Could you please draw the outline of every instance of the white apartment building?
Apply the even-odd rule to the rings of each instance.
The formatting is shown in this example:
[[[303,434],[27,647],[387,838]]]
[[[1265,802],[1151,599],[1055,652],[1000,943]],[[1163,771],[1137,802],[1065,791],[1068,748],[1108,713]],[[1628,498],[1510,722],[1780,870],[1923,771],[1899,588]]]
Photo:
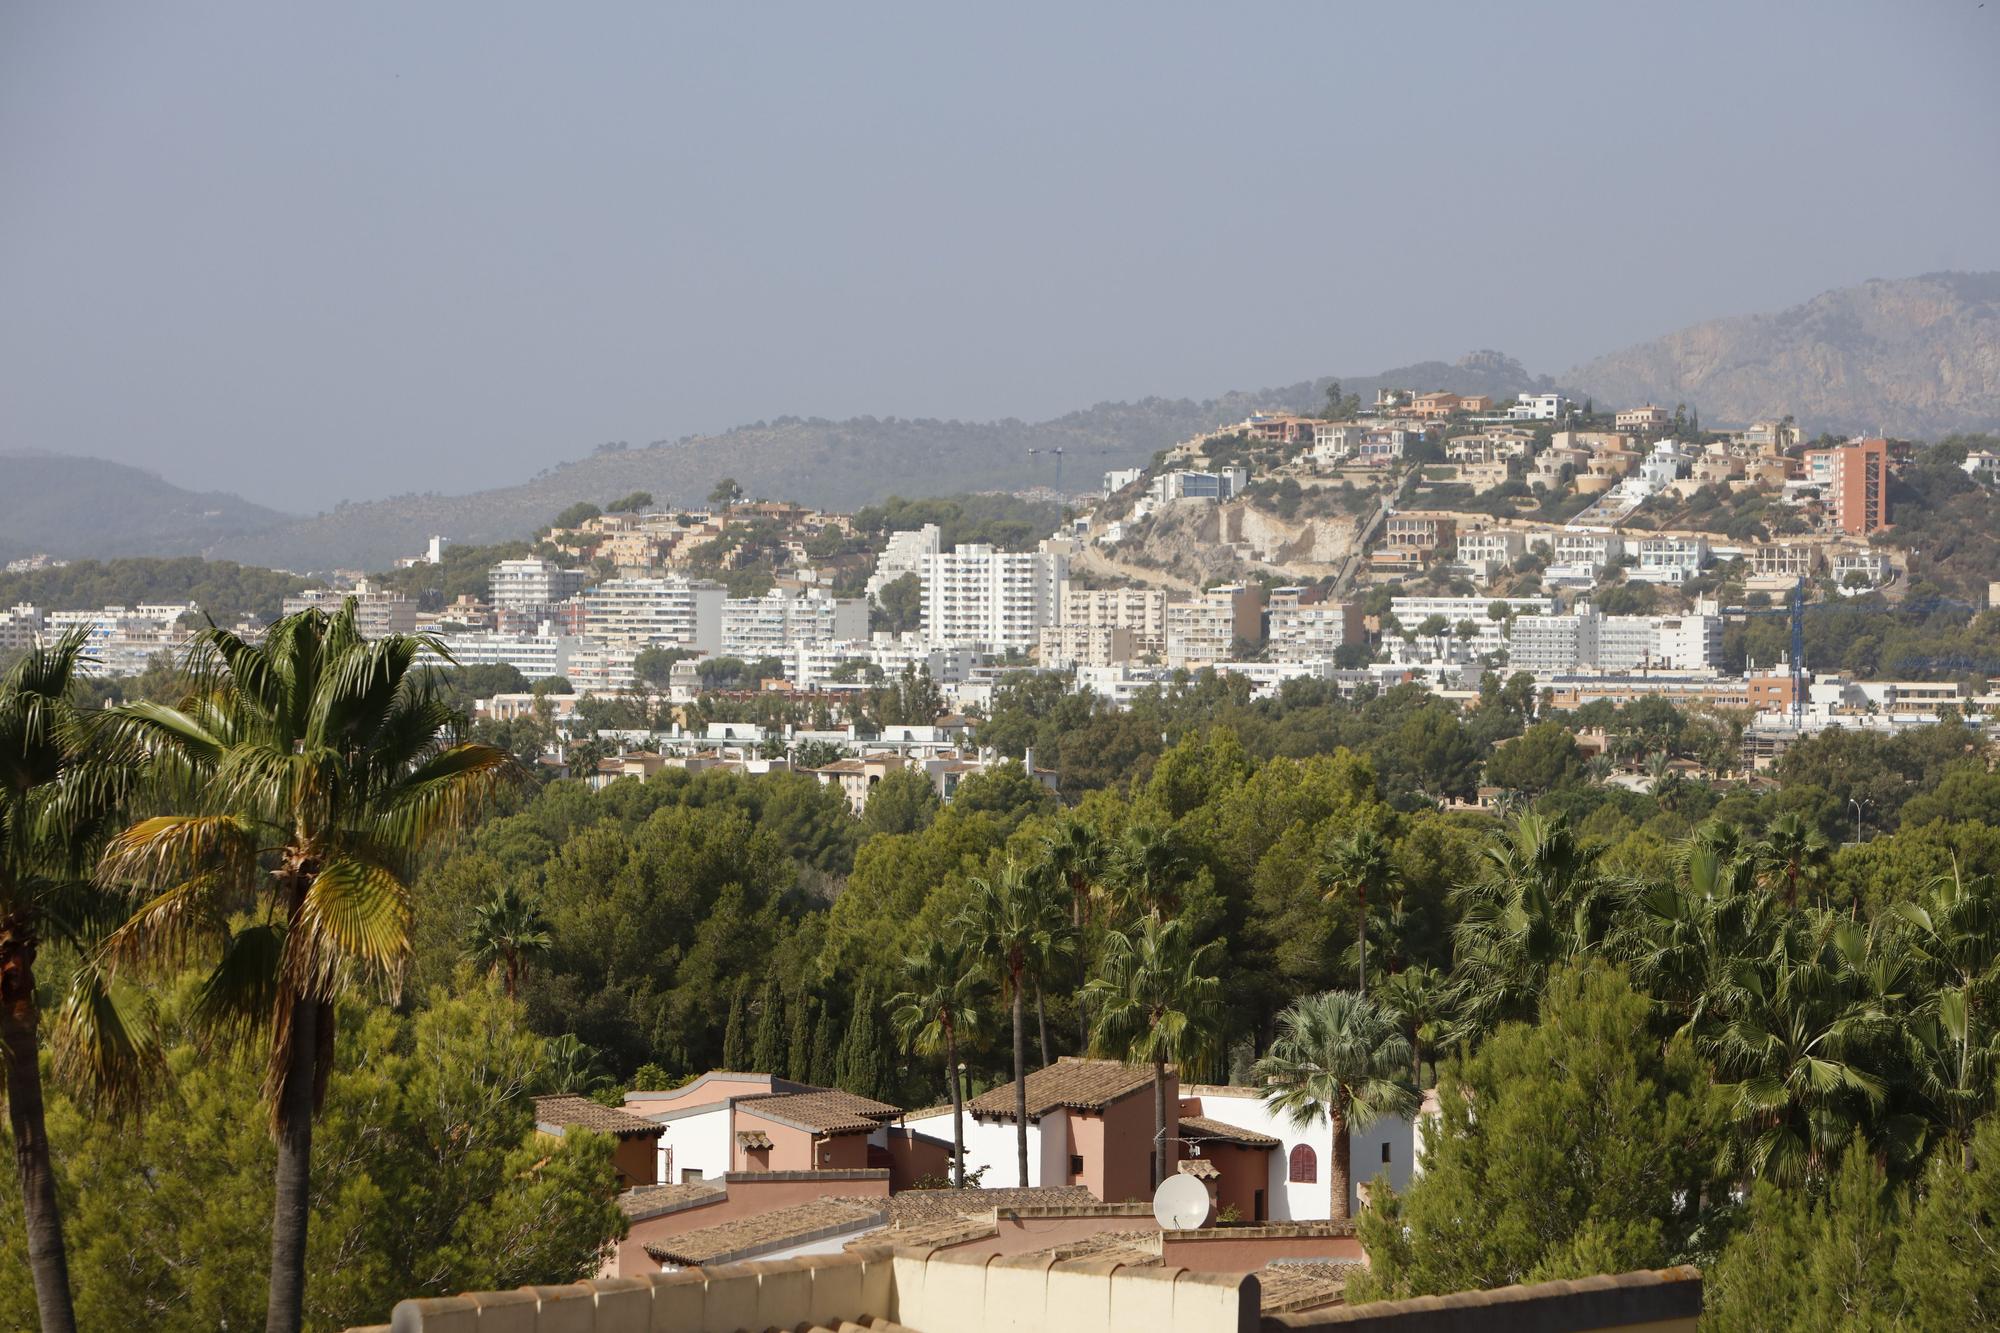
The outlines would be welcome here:
[[[1188,601],[1171,603],[1166,610],[1166,659],[1168,667],[1193,669],[1232,659],[1237,640],[1253,644],[1263,641],[1264,596],[1262,588],[1237,584],[1213,588]]]
[[[926,560],[941,551],[941,531],[936,524],[925,524],[920,529],[892,532],[877,560],[876,568],[865,586],[868,598],[876,598],[887,584],[907,574],[921,574]]]
[[[1752,545],[1748,551],[1749,572],[1754,578],[1792,582],[1815,575],[1822,561],[1823,553],[1819,545],[1807,542],[1776,541]]]
[[[198,614],[197,606],[190,604],[144,604],[134,607],[113,606],[89,610],[57,610],[42,614],[30,606],[16,607],[10,615],[17,625],[6,633],[24,647],[39,633],[45,640],[54,640],[78,629],[85,630],[85,674],[115,676],[140,674],[157,654],[177,652],[184,645],[188,632],[181,627],[182,617]]]
[[[1348,422],[1320,422],[1314,426],[1314,442],[1311,455],[1316,465],[1336,463],[1356,455],[1363,440],[1372,428],[1364,424]]]
[[[750,660],[770,656],[787,657],[800,642],[816,640],[855,640],[867,637],[869,620],[867,603],[859,599],[836,599],[816,589],[799,594],[774,589],[761,597],[723,599],[720,620],[720,654]]]
[[[1508,664],[1510,671],[1525,671],[1540,676],[1575,672],[1595,650],[1594,624],[1584,615],[1524,615],[1516,618],[1509,629]]]
[[[1112,625],[1086,625],[1067,621],[1062,624],[1042,627],[1039,637],[1039,661],[1042,666],[1055,669],[1067,669],[1078,666],[1102,667],[1135,660],[1139,657],[1134,631],[1128,627]]]
[[[551,634],[464,633],[444,636],[443,641],[447,649],[461,666],[510,665],[531,682],[557,676],[568,678],[570,653],[581,644],[577,637]]]
[[[1888,575],[1889,565],[1882,551],[1871,549],[1846,549],[1834,551],[1830,560],[1829,574],[1836,588],[1854,592],[1845,587],[1849,573],[1858,573],[1866,578],[1871,588],[1882,583]]]
[[[1628,577],[1636,581],[1677,585],[1696,577],[1712,558],[1711,548],[1705,537],[1648,536],[1640,538],[1636,544],[1637,566],[1628,572]]]
[[[1723,618],[1718,614],[1701,612],[1694,614],[1651,618],[1654,636],[1653,670],[1695,672],[1714,669],[1722,659]]]
[[[1558,529],[1549,534],[1550,564],[1590,566],[1594,573],[1618,562],[1624,555],[1623,541],[1616,532]]]
[[[1509,529],[1476,529],[1460,532],[1456,539],[1455,561],[1483,583],[1508,569],[1525,554],[1527,538],[1525,532]]]
[[[1225,501],[1239,493],[1248,482],[1247,468],[1224,468],[1213,472],[1182,470],[1166,472],[1155,478],[1149,493],[1154,500],[1163,503],[1186,499]]]
[[[418,603],[401,593],[380,589],[364,579],[356,582],[351,590],[309,589],[283,600],[281,610],[285,616],[316,608],[332,614],[340,610],[346,598],[352,597],[356,604],[356,625],[362,636],[372,638],[394,633],[414,633],[418,624]]]
[[[1072,580],[1065,583],[1061,603],[1061,621],[1063,625],[1090,628],[1117,627],[1132,630],[1136,651],[1142,653],[1164,653],[1167,594],[1162,589],[1131,587],[1085,589]]]
[[[610,643],[680,648],[706,655],[718,654],[721,644],[721,614],[727,591],[720,584],[671,576],[663,577],[609,579],[598,584],[583,594],[585,634],[589,637]]]
[[[967,545],[926,556],[921,572],[923,587],[923,635],[925,642],[936,645],[988,646],[999,650],[1026,649],[1037,644],[1042,626],[1060,622],[1062,589],[1067,578],[1067,557],[1053,552],[1002,553],[987,545]]]
[[[1104,474],[1101,493],[1104,498],[1108,498],[1130,486],[1136,484],[1144,475],[1144,468],[1111,469]]]
[[[1488,608],[1495,602],[1504,602],[1515,616],[1551,615],[1555,608],[1554,599],[1547,597],[1517,596],[1501,598],[1411,595],[1392,598],[1390,612],[1401,625],[1413,627],[1433,615],[1441,615],[1454,624],[1463,619],[1478,621],[1488,619]]]
[[[489,601],[496,610],[514,610],[532,614],[567,600],[581,590],[590,579],[588,569],[567,569],[537,557],[502,561],[489,568]]]
[[[830,684],[835,673],[844,663],[859,663],[876,668],[884,678],[894,678],[911,668],[927,671],[936,682],[947,683],[967,679],[979,661],[979,654],[969,647],[939,647],[925,644],[917,634],[877,633],[865,639],[808,641],[797,644],[789,655],[787,677],[797,688],[810,689]]]
[[[1517,402],[1507,408],[1506,415],[1509,420],[1556,420],[1562,416],[1565,404],[1561,395],[1557,393],[1536,394],[1520,393],[1517,397]]]
[[[1348,643],[1362,640],[1360,606],[1351,602],[1323,602],[1299,605],[1295,599],[1284,599],[1274,594],[1268,617],[1269,656],[1276,662],[1291,663],[1333,660],[1337,649]]]

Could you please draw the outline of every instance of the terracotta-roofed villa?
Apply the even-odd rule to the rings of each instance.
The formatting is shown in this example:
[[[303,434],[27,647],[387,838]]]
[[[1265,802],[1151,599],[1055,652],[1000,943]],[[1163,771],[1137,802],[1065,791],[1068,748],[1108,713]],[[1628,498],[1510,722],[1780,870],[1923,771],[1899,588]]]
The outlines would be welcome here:
[[[1030,1179],[1016,1182],[1015,1095],[1011,1081],[968,1101],[965,1130],[967,1171],[986,1167],[988,1182],[1039,1185],[1081,1185],[1103,1202],[1150,1199],[1154,1131],[1151,1065],[1067,1056],[1026,1076]],[[953,1131],[949,1106],[904,1118],[905,1125],[949,1142]],[[1178,1099],[1177,1076],[1169,1070],[1167,1094],[1170,1106]]]
[[[577,1128],[609,1134],[617,1141],[613,1159],[621,1189],[658,1184],[656,1148],[664,1129],[657,1123],[581,1096],[564,1094],[534,1098],[536,1128],[539,1132],[560,1138],[567,1129]]]

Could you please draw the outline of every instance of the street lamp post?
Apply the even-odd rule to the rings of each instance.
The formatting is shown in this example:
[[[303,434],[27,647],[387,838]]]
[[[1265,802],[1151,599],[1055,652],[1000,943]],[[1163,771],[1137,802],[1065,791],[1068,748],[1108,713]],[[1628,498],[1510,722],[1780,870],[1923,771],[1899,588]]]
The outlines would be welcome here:
[[[1857,798],[1851,798],[1849,803],[1854,812],[1855,830],[1854,842],[1858,844],[1862,841],[1862,814],[1865,803]]]

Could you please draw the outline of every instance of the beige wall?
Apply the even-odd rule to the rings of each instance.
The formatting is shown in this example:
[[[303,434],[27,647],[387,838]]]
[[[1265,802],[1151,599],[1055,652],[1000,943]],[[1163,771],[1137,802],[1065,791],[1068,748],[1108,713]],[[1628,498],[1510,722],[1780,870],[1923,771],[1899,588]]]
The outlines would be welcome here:
[[[1358,1239],[1351,1234],[1333,1234],[1335,1229],[1322,1224],[1283,1224],[1271,1227],[1218,1228],[1200,1231],[1166,1233],[1162,1238],[1163,1263],[1201,1272],[1243,1272],[1261,1269],[1273,1258],[1310,1258],[1331,1261],[1366,1262],[1366,1255]]]

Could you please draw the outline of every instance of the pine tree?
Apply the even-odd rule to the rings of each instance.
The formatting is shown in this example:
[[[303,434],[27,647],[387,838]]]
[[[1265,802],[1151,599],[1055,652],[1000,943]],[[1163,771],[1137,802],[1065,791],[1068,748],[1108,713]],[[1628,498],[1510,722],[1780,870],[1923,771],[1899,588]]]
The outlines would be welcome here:
[[[812,1062],[813,1012],[816,1006],[813,996],[801,989],[790,998],[790,1028],[785,1077],[800,1083],[809,1082]]]
[[[766,981],[759,1003],[760,1009],[751,1063],[753,1071],[780,1075],[786,1064],[786,1036],[783,997],[776,980]]]
[[[828,1003],[821,1005],[812,1040],[810,1083],[826,1088],[835,1085],[839,1048],[835,1040],[832,1006]]]
[[[723,1068],[734,1071],[743,1071],[750,1058],[746,1017],[744,1013],[747,981],[739,981],[733,991],[726,1027],[723,1051]]]

